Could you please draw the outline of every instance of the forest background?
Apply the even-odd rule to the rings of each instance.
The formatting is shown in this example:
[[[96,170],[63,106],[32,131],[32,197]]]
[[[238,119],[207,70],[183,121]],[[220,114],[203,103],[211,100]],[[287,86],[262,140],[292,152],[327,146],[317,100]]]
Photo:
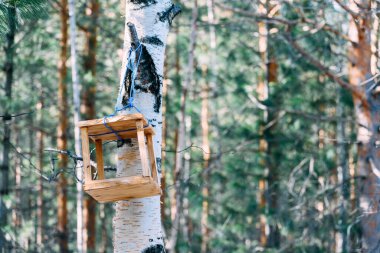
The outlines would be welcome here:
[[[353,0],[267,0],[255,1],[193,0],[178,2],[183,12],[173,21],[167,44],[163,85],[163,107],[164,119],[161,168],[162,172],[162,217],[166,240],[174,240],[172,252],[379,252],[380,226],[378,208],[380,127],[378,75],[379,63],[379,25],[380,1]],[[1,154],[0,189],[0,247],[18,252],[77,252],[77,195],[75,167],[79,154],[75,154],[70,51],[67,0],[0,1],[1,70],[0,79]],[[119,0],[77,0],[75,7],[76,11],[78,74],[81,87],[81,115],[83,119],[101,118],[112,113],[118,92],[124,29],[123,3]],[[112,252],[112,219],[114,211],[112,204],[98,204],[85,195],[83,202],[83,250],[89,252]],[[114,147],[112,143],[104,150],[107,173],[113,176],[115,169]],[[185,100],[186,107],[181,105],[181,93]],[[184,140],[185,146],[178,145],[178,139]],[[9,8],[10,3],[17,3],[15,8]]]

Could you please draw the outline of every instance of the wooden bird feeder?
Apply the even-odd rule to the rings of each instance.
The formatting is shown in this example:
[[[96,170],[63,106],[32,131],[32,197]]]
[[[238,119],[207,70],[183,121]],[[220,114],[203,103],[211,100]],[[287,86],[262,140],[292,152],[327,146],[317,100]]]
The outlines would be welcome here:
[[[84,191],[101,203],[160,195],[161,191],[158,180],[156,161],[153,146],[153,141],[154,129],[148,123],[142,114],[132,114],[128,115],[122,115],[106,118],[106,126],[103,118],[94,120],[82,121],[77,124],[81,131],[82,151],[85,183],[84,181]],[[142,176],[134,176],[105,179],[104,174],[104,169],[102,145],[102,141],[118,140],[118,135],[123,139],[137,138],[142,167]],[[90,160],[90,151],[89,142],[90,138],[95,143],[97,166],[97,178],[93,178]]]

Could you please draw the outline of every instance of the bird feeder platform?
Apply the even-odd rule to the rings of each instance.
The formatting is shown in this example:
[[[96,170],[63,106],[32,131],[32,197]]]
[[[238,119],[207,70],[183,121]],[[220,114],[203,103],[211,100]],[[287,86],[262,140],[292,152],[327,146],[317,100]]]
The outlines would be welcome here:
[[[154,129],[148,123],[142,114],[136,114],[122,115],[111,117],[78,122],[81,134],[83,164],[85,180],[84,186],[84,191],[101,203],[160,195],[161,191],[158,179],[155,154],[154,156],[153,141]],[[105,141],[117,140],[120,138],[125,139],[137,138],[142,167],[142,176],[134,176],[105,179],[104,174],[104,168],[102,142]],[[94,178],[90,161],[90,150],[89,141],[91,140],[95,143],[97,167],[97,178]]]

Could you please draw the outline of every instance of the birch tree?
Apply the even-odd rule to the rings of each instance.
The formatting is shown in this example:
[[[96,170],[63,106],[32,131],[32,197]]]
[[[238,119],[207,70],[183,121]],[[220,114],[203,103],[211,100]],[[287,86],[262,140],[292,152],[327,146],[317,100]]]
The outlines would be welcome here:
[[[75,125],[80,121],[80,87],[79,83],[77,66],[76,43],[76,27],[75,4],[75,0],[68,0],[69,14],[70,37],[71,49],[71,55],[72,81],[73,93],[74,115],[74,125],[76,126],[74,132],[75,142],[75,153],[79,154],[81,149],[79,128]],[[77,192],[77,251],[80,253],[83,249],[83,195],[82,184],[79,180],[76,184]],[[77,172],[77,176],[80,181],[82,178],[82,168],[78,165]]]
[[[131,81],[126,70],[128,57],[130,48],[141,45],[141,58],[135,83],[134,105],[141,111],[155,129],[154,146],[157,162],[158,170],[161,174],[161,147],[162,117],[161,104],[164,57],[167,35],[173,19],[181,10],[172,4],[170,0],[127,0],[125,4],[126,11],[123,61],[121,73],[120,90],[123,99],[118,99],[117,106],[127,105],[129,97],[128,91],[131,86]],[[164,241],[161,223],[160,208],[160,195],[146,198],[115,202],[115,214],[113,222],[114,232],[114,252],[164,252]],[[121,145],[118,149],[117,176],[128,176],[141,174],[142,170],[136,142],[132,141],[129,145]],[[131,109],[122,113],[133,113],[136,109]]]

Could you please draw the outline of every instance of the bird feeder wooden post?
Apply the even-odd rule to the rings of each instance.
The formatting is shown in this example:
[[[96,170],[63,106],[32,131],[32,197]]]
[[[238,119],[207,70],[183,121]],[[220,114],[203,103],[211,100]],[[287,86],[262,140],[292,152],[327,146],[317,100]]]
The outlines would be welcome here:
[[[128,115],[121,115],[103,119],[98,119],[78,122],[81,133],[83,165],[84,171],[84,191],[86,192],[99,202],[103,203],[122,200],[147,197],[161,194],[158,178],[155,154],[154,156],[153,141],[154,129],[148,123],[142,114],[132,114]],[[104,169],[102,141],[118,140],[119,138],[126,139],[133,138],[137,138],[142,167],[142,175],[138,176],[120,177],[116,178],[106,179],[104,175]],[[90,156],[90,150],[89,141],[94,141],[96,150],[97,172],[97,178],[94,178],[92,171]]]

